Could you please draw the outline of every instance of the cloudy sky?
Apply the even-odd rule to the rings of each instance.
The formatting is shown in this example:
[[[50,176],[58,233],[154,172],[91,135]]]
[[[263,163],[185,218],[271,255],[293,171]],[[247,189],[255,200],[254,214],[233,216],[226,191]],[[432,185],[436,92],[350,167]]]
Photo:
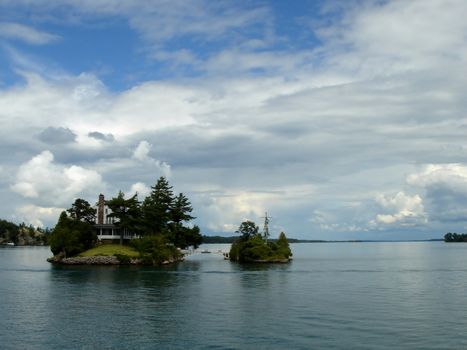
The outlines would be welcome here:
[[[289,236],[312,239],[420,239],[440,237],[447,231],[466,232],[467,224],[467,0],[322,1],[98,0],[0,0],[0,218],[53,227],[61,210],[80,197],[94,203],[101,192],[109,198],[120,190],[143,197],[159,176],[167,176],[175,191],[186,193],[195,207],[196,222],[205,234],[231,235],[244,218],[260,222],[266,210],[272,217],[272,234],[284,230]]]

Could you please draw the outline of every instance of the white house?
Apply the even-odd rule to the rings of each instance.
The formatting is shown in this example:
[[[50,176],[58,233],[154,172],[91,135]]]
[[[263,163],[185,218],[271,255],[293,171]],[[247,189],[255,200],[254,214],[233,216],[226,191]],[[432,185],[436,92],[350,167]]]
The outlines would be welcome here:
[[[96,231],[97,235],[98,241],[105,242],[111,242],[120,240],[122,231],[116,224],[119,220],[116,218],[109,215],[113,212],[112,211],[105,202],[105,198],[103,194],[100,194],[96,208],[97,212],[96,220],[94,227]],[[128,240],[140,237],[135,234],[124,230],[123,235],[123,240]]]

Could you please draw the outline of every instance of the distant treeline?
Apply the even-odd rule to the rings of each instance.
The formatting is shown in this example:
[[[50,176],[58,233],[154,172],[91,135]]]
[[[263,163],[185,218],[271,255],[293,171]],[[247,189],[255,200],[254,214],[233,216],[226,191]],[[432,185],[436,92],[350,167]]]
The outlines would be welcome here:
[[[467,242],[467,234],[448,233],[444,236],[444,241],[447,242]]]
[[[203,240],[203,243],[208,243],[206,244],[215,243],[232,243],[240,237],[241,236],[232,236],[228,237],[218,236],[208,236],[204,235],[202,236]]]
[[[223,243],[227,244],[228,243],[232,243],[237,240],[241,236],[231,236],[227,237],[221,236],[209,236],[203,235],[203,243],[209,244],[214,243],[219,244]],[[291,238],[287,238],[288,242],[291,243],[323,243],[327,241],[319,240],[304,240]],[[270,239],[270,241],[274,242],[278,240],[276,239]]]
[[[46,245],[49,231],[48,228],[44,230],[40,228],[36,228],[31,225],[26,225],[24,222],[18,225],[14,223],[4,220],[0,220],[0,245],[4,245],[6,244],[13,243],[16,245]]]

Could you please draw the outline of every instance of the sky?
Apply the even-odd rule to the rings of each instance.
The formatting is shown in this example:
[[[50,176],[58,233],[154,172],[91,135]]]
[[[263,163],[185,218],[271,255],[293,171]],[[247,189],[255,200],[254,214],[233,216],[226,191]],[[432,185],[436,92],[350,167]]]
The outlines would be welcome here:
[[[175,192],[186,194],[193,204],[195,221],[204,234],[231,236],[243,220],[250,219],[261,225],[265,211],[272,217],[270,231],[273,236],[282,231],[294,238],[335,240],[356,239],[388,240],[441,238],[446,232],[467,232],[467,20],[467,2],[463,0],[324,1],[208,0],[0,0],[0,218],[53,228],[61,211],[70,207],[75,198],[84,198],[94,205],[100,192],[111,198],[121,190],[129,196],[137,192],[141,200],[161,175],[167,177]]]

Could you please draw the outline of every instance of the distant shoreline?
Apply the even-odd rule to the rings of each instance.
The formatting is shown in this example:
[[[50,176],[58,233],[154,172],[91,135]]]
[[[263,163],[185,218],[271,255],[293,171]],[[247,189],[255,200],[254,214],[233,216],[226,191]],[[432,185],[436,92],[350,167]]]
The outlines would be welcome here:
[[[445,241],[442,238],[413,240],[312,240],[300,239],[288,238],[289,243],[386,243],[409,242],[434,242]],[[222,237],[224,236],[203,236],[203,244],[229,244],[234,242],[238,237],[236,236]],[[274,241],[274,239],[271,240]]]

